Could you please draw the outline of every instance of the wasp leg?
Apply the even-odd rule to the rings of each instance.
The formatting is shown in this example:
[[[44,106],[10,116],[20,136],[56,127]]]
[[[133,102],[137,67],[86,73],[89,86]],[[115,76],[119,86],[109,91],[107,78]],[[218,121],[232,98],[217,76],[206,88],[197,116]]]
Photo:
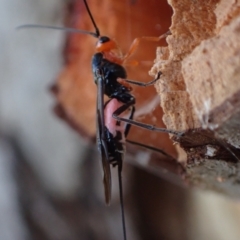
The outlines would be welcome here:
[[[125,128],[124,134],[126,138],[130,130],[131,126],[131,124],[127,124]],[[135,112],[135,107],[133,106],[132,105],[131,112],[129,119],[132,120]]]
[[[170,159],[175,161],[177,160],[163,150],[158,148],[157,148],[147,145],[137,142],[127,139],[126,138],[126,143],[127,142],[134,145],[141,147],[146,148],[153,151],[160,153]],[[127,137],[128,134],[132,125],[131,124],[127,124],[125,128],[125,132],[124,133],[125,137]],[[132,120],[134,115],[135,109],[134,105],[133,107],[132,105],[131,113],[128,119]]]
[[[135,104],[135,100],[134,98],[119,108],[113,113],[112,117],[119,121],[122,121],[132,125],[134,125],[148,130],[160,132],[167,133],[175,135],[179,137],[183,136],[184,133],[183,132],[179,132],[177,131],[171,130],[164,128],[159,128],[152,125],[143,123],[133,120],[120,117],[118,116],[122,113],[127,110],[127,109]]]
[[[152,85],[158,80],[159,80],[162,73],[162,72],[159,71],[156,77],[156,78],[151,81],[147,83],[140,82],[127,79],[124,79],[124,82],[125,80],[128,84],[129,83],[143,87],[146,87]]]
[[[169,35],[171,35],[171,33],[172,32],[168,31],[167,32],[158,37],[148,37],[146,36],[135,38],[132,43],[128,51],[124,57],[123,60],[124,61],[128,58],[135,52],[136,52],[137,48],[139,47],[139,43],[143,40],[148,41],[157,42],[164,38],[165,38]]]

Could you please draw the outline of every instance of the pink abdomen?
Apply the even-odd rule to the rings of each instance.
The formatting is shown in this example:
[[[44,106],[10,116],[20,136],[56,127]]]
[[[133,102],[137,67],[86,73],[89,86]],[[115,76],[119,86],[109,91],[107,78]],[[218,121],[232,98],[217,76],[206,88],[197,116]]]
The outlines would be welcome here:
[[[114,138],[116,135],[116,131],[120,131],[121,132],[123,137],[124,137],[124,125],[126,124],[121,123],[120,126],[117,126],[117,120],[112,117],[113,113],[120,107],[124,104],[123,103],[118,101],[118,100],[114,98],[110,100],[105,107],[104,111],[105,121],[105,125],[111,134],[113,134]]]

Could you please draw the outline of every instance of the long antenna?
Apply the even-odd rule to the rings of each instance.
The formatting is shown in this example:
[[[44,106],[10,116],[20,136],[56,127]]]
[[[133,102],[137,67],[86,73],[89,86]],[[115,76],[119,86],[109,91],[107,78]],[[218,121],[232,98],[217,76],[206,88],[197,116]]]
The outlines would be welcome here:
[[[98,38],[99,34],[98,36],[97,33],[91,32],[89,31],[76,29],[72,28],[60,27],[44,25],[32,24],[24,24],[26,25],[21,25],[15,28],[18,30],[26,28],[36,28],[47,29],[62,30],[68,32],[73,32],[87,34],[92,36],[96,38]]]
[[[122,174],[121,176],[122,169],[121,165],[118,165],[118,170],[119,186],[119,190],[120,200],[121,210],[122,220],[123,232],[123,236],[124,240],[127,240],[126,231],[125,217],[124,210],[123,192],[122,181]]]
[[[28,28],[36,28],[47,29],[62,30],[68,32],[72,32],[85,34],[90,35],[96,38],[98,38],[100,36],[100,32],[93,17],[86,0],[83,0],[84,3],[87,11],[90,17],[95,29],[95,33],[93,32],[88,31],[84,30],[80,30],[72,28],[59,27],[53,26],[43,25],[33,24],[29,24],[21,25],[15,28],[18,30]]]
[[[96,36],[99,37],[100,36],[100,32],[98,27],[97,26],[93,17],[90,10],[86,0],[84,0],[84,3],[88,13],[94,26],[96,32]]]

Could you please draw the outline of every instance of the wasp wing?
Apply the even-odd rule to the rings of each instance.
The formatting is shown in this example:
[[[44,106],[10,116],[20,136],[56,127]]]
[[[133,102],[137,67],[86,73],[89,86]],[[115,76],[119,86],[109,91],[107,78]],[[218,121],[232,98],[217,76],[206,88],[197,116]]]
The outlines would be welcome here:
[[[97,112],[96,110],[97,116],[97,143],[98,149],[100,153],[102,164],[104,177],[103,175],[103,181],[105,193],[105,198],[106,204],[109,204],[111,199],[111,175],[110,162],[108,153],[108,149],[106,139],[105,131],[104,110],[104,76],[98,70],[97,75],[97,102],[96,107],[97,105]]]

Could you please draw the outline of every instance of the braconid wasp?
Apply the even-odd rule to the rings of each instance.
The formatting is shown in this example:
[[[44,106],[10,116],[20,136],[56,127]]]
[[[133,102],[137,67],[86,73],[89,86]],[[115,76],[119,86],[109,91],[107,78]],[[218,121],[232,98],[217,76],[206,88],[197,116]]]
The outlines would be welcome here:
[[[134,112],[135,99],[131,93],[131,84],[143,86],[151,85],[159,79],[161,72],[159,72],[156,78],[148,84],[133,81],[126,79],[127,77],[126,72],[122,65],[126,59],[134,53],[141,38],[139,38],[131,45],[130,49],[124,57],[118,55],[119,50],[115,42],[107,37],[101,36],[98,28],[93,18],[86,1],[86,0],[84,2],[89,15],[95,28],[95,32],[90,32],[81,30],[51,27],[48,28],[63,29],[67,31],[78,32],[84,34],[89,34],[98,39],[96,50],[98,52],[94,55],[92,63],[95,82],[98,87],[97,98],[98,96],[97,107],[97,126],[98,124],[97,138],[98,148],[101,154],[102,162],[104,173],[104,182],[106,203],[109,203],[111,199],[111,176],[110,165],[118,167],[120,195],[124,234],[124,239],[126,239],[126,234],[123,208],[122,185],[121,179],[122,163],[124,155],[124,138],[127,137],[131,124],[134,125],[151,130],[170,133],[176,135],[176,141],[183,142],[183,145],[193,147],[192,136],[189,135],[185,137],[180,133],[144,124],[133,120]],[[126,118],[119,117],[124,111],[130,109],[130,116]],[[209,133],[206,133],[205,140],[205,145],[212,141],[213,136],[208,137]],[[104,104],[103,97],[104,94],[108,96],[111,100]],[[147,40],[157,41],[161,38],[151,38],[141,37]],[[42,27],[46,28],[45,26],[25,25],[24,27]],[[196,131],[194,132],[189,132],[189,134],[197,135],[200,134]],[[200,146],[204,144],[202,139],[200,143],[194,142]],[[125,126],[121,126],[121,121],[127,122]],[[218,146],[219,142],[212,142]]]
[[[111,201],[111,176],[110,165],[118,167],[120,195],[120,198],[122,209],[124,235],[124,239],[126,239],[125,223],[123,209],[122,184],[121,179],[122,163],[124,155],[124,138],[127,137],[131,125],[135,125],[150,130],[169,133],[176,135],[177,137],[181,137],[183,133],[155,127],[151,125],[147,125],[133,120],[134,112],[135,99],[131,92],[131,84],[139,85],[144,87],[155,83],[160,78],[161,72],[158,73],[155,79],[147,84],[126,79],[127,75],[125,70],[122,65],[136,50],[139,41],[144,38],[151,41],[159,41],[160,38],[150,38],[144,37],[136,39],[125,56],[119,55],[119,49],[116,43],[106,36],[101,36],[98,28],[91,13],[86,0],[84,0],[85,5],[92,22],[95,28],[95,32],[91,32],[73,29],[57,28],[55,29],[63,29],[67,31],[78,32],[84,34],[88,34],[98,39],[96,49],[97,53],[93,56],[92,65],[95,81],[97,85],[97,123],[98,127],[97,134],[97,140],[98,148],[101,154],[104,176],[105,199],[107,204]],[[128,118],[118,117],[124,112],[130,108],[130,115]],[[104,94],[111,98],[108,102],[104,104],[103,97]],[[42,27],[46,28],[45,26],[25,25],[24,27]],[[121,121],[126,122],[126,126],[122,126]],[[161,36],[165,37],[166,35]]]

